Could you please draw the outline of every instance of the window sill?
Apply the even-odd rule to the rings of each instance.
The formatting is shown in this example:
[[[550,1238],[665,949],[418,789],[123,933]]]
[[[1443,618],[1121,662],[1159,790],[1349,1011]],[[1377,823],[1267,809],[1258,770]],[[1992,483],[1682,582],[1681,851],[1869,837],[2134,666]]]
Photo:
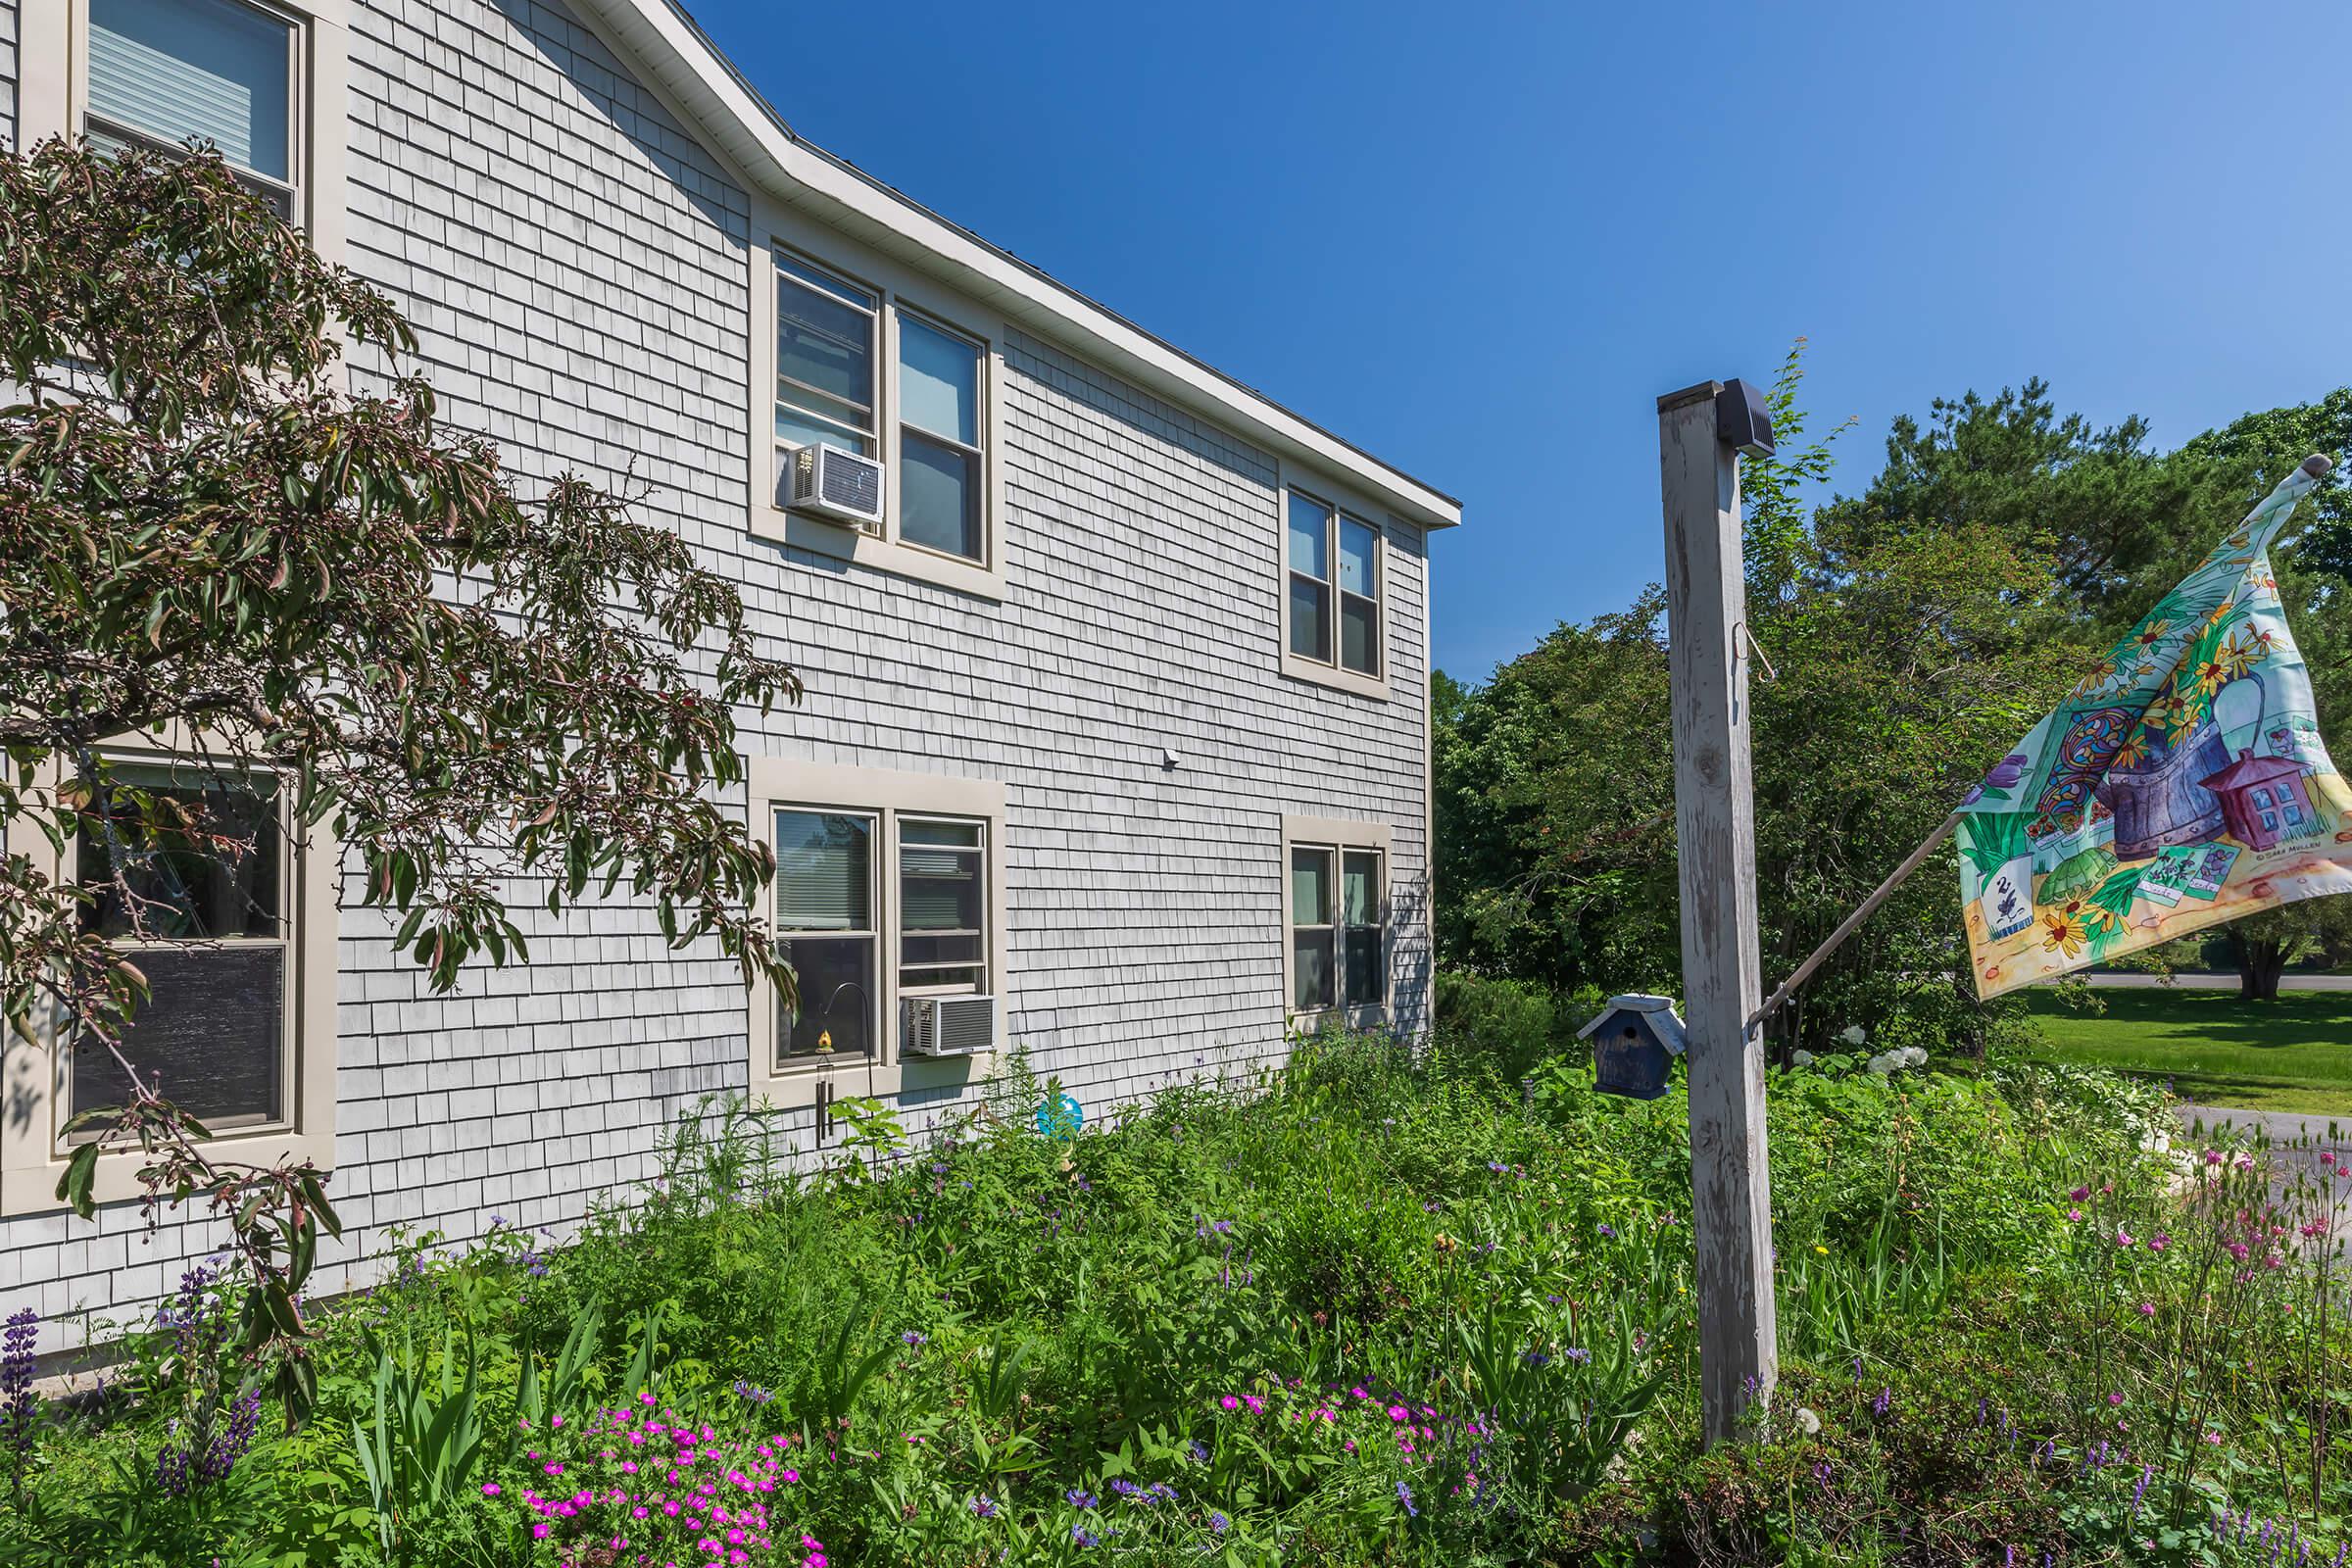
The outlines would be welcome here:
[[[983,565],[958,560],[898,541],[876,537],[823,518],[771,506],[760,506],[754,509],[749,531],[755,536],[999,603],[1007,596],[1006,576],[1002,565]]]
[[[797,1061],[753,1077],[747,1099],[753,1106],[766,1105],[778,1111],[799,1111],[813,1108],[819,1085],[830,1084],[836,1100],[874,1097],[888,1100],[904,1093],[960,1089],[990,1076],[996,1053],[985,1053],[950,1057],[908,1056],[893,1062],[868,1065],[862,1058],[836,1062]]]
[[[217,1137],[203,1144],[204,1154],[216,1162],[271,1167],[283,1162],[312,1161],[325,1177],[335,1166],[335,1138],[332,1133],[311,1134],[281,1127],[240,1135]],[[70,1165],[70,1157],[61,1155],[0,1171],[0,1215],[14,1216],[70,1211],[70,1205],[56,1197],[57,1186]],[[93,1199],[100,1206],[138,1200],[146,1195],[138,1177],[150,1156],[136,1149],[99,1155],[93,1180]]]
[[[1380,702],[1391,701],[1392,693],[1385,678],[1366,675],[1300,658],[1286,648],[1282,655],[1281,671],[1284,676]]]
[[[1335,1005],[1309,1011],[1293,1011],[1288,1018],[1291,1030],[1298,1035],[1311,1036],[1332,1025],[1351,1031],[1367,1031],[1386,1028],[1391,1021],[1389,1005],[1383,1004],[1353,1006]]]

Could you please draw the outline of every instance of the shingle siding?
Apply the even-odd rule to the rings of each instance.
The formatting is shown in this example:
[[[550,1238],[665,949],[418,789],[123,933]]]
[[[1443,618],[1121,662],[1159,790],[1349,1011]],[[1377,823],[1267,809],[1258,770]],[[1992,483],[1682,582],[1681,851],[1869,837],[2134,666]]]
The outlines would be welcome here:
[[[1282,1051],[1285,812],[1391,823],[1399,1023],[1418,1029],[1426,1002],[1425,550],[1420,529],[1391,524],[1385,604],[1390,702],[1374,702],[1281,676],[1280,476],[1272,457],[1030,336],[1007,332],[1000,426],[1007,593],[1002,604],[754,539],[746,530],[751,209],[746,195],[571,12],[532,0],[367,0],[352,11],[348,261],[408,312],[447,421],[491,436],[525,488],[567,470],[645,488],[641,516],[676,530],[744,590],[763,629],[808,681],[806,702],[745,722],[745,748],[783,757],[1003,780],[1010,1034],[1095,1112],[1180,1074],[1253,1066]],[[364,1278],[395,1223],[469,1239],[491,1223],[565,1229],[599,1193],[622,1194],[655,1172],[658,1134],[704,1098],[747,1085],[747,1011],[737,972],[710,951],[670,955],[646,908],[620,899],[551,919],[514,884],[531,965],[466,974],[457,994],[433,997],[372,911],[342,915],[336,1194],[350,1231],[321,1279]],[[53,1214],[0,1221],[0,1308],[119,1310],[153,1297],[217,1239],[209,1226],[175,1224],[149,1241],[126,1206],[87,1225]]]

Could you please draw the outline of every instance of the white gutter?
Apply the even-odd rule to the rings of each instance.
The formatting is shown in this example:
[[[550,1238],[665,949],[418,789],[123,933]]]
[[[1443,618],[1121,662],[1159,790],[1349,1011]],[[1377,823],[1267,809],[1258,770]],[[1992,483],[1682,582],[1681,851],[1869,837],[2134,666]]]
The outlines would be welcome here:
[[[796,136],[694,23],[667,0],[575,0],[688,112],[714,147],[770,194],[885,254],[906,261],[1035,331],[1174,404],[1202,412],[1278,455],[1352,481],[1407,519],[1427,528],[1459,524],[1461,503],[1382,462],[1133,324],[1125,318]]]

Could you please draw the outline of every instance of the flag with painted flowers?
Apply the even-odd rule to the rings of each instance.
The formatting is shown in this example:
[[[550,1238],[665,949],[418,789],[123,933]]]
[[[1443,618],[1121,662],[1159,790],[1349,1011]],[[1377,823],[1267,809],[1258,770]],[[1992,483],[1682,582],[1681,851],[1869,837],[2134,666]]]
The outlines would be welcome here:
[[[1984,999],[2299,899],[2352,891],[2352,794],[2321,740],[2308,671],[2289,630],[2269,558],[2270,545],[2330,465],[2314,457],[2288,476],[1973,789],[1956,820],[1966,923],[1979,993]]]

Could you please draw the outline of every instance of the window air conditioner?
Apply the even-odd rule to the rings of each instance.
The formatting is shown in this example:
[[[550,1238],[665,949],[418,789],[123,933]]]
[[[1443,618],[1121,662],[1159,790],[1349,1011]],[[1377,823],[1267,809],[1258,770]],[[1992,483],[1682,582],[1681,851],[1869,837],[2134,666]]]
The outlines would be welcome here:
[[[989,995],[910,998],[904,1000],[905,1017],[904,1048],[906,1054],[929,1056],[957,1056],[989,1052],[993,1047],[996,999]]]
[[[880,462],[826,443],[818,443],[797,449],[791,458],[789,506],[844,522],[861,532],[879,536],[882,528],[884,472]]]

